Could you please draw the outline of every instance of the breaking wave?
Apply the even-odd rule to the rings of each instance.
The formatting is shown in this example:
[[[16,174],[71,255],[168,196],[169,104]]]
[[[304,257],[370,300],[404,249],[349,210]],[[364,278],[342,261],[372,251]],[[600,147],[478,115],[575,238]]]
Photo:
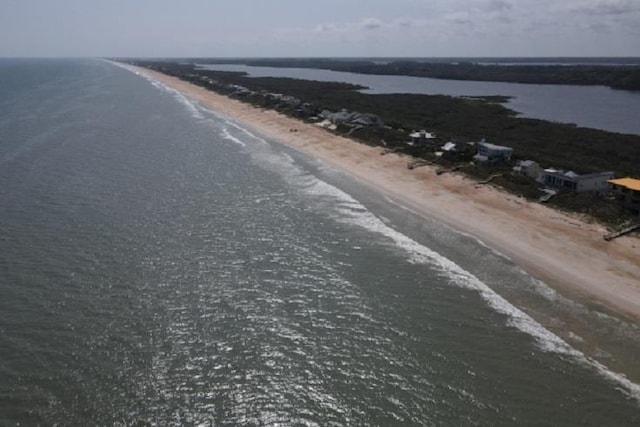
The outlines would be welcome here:
[[[580,363],[595,369],[602,377],[624,388],[625,393],[640,402],[640,385],[631,381],[621,374],[610,371],[606,366],[575,349],[565,341],[494,291],[485,283],[471,273],[452,261],[396,230],[368,210],[364,205],[342,190],[304,171],[289,154],[270,151],[257,154],[272,170],[277,171],[293,186],[300,189],[307,195],[326,202],[323,206],[333,211],[338,221],[358,226],[389,239],[397,247],[405,251],[410,262],[428,265],[433,268],[452,285],[476,291],[493,310],[506,316],[507,324],[533,337],[538,348],[543,351],[568,356]],[[235,123],[234,127],[253,138],[262,139]]]
[[[264,144],[263,148],[250,152],[254,156],[259,157],[260,165],[280,174],[292,186],[299,189],[309,196],[324,201],[327,208],[334,213],[337,220],[360,227],[384,237],[406,253],[410,262],[428,265],[433,268],[452,285],[476,291],[490,308],[507,317],[507,324],[531,336],[540,350],[570,357],[577,362],[593,368],[605,379],[620,386],[627,395],[640,402],[640,385],[629,380],[624,375],[613,372],[604,365],[572,347],[566,342],[494,291],[486,284],[471,273],[452,261],[394,229],[373,214],[363,205],[351,196],[338,188],[304,171],[291,156],[268,149],[266,140],[223,115],[212,111],[211,113],[221,119],[228,125],[247,137]],[[191,111],[194,118],[204,118],[195,103],[177,91],[148,76],[141,75],[156,87],[173,94],[175,98]],[[243,146],[249,145],[238,135],[233,135],[226,126],[222,132],[222,137]]]

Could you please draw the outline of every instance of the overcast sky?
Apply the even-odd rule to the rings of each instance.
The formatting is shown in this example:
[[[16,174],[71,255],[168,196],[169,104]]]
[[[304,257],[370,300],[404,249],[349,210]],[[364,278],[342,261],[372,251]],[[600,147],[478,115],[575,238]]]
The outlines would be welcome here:
[[[75,56],[137,56],[141,57],[194,56],[230,57],[239,56],[556,56],[640,56],[640,0],[0,0],[0,56]]]

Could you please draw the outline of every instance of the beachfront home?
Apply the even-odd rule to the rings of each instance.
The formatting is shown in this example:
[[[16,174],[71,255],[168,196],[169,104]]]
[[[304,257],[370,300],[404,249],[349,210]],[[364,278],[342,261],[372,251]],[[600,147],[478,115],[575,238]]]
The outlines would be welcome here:
[[[302,104],[301,100],[292,96],[278,93],[267,93],[263,95],[263,100],[265,105],[286,106],[284,107],[295,108]]]
[[[416,131],[412,132],[409,136],[410,138],[409,145],[416,146],[421,146],[431,144],[436,137],[435,134],[428,132],[425,130]]]
[[[612,171],[587,174],[578,174],[572,171],[567,171],[552,169],[545,169],[540,176],[539,181],[549,188],[566,189],[577,192],[586,192],[590,191],[603,194],[610,191],[610,186],[608,181],[613,179],[614,175]]]
[[[441,149],[444,152],[453,152],[457,151],[457,144],[452,141],[449,141],[442,146]]]
[[[482,139],[477,145],[477,154],[473,158],[476,162],[494,164],[503,164],[510,161],[513,150],[513,148],[489,143]]]
[[[613,190],[617,200],[626,208],[630,210],[636,214],[640,215],[640,179],[628,178],[612,179],[608,181],[608,182]]]
[[[518,164],[513,168],[514,174],[519,175],[526,176],[532,179],[537,180],[539,177],[542,170],[538,163],[534,161],[530,160],[523,160],[518,162]]]
[[[439,147],[438,151],[436,151],[436,156],[440,152],[442,157],[452,162],[470,162],[477,151],[476,142],[470,142],[463,143],[450,141]]]
[[[336,125],[329,120],[327,119],[322,120],[322,121],[315,123],[315,125],[324,129],[328,129],[334,131],[337,129],[337,125]]]
[[[252,91],[247,88],[246,87],[234,84],[228,84],[225,88],[230,92],[229,96],[234,97],[244,97],[253,94],[253,91]]]
[[[374,114],[354,112],[349,122],[354,125],[368,127],[378,127],[376,128],[384,127],[384,123],[380,117]]]
[[[313,104],[308,102],[304,102],[294,110],[294,114],[298,117],[306,117],[316,121],[319,117],[313,115],[317,114],[317,111]]]
[[[356,111],[350,112],[343,108],[341,111],[334,113],[328,110],[323,110],[320,114],[321,117],[330,121],[334,124],[345,124],[353,126],[370,127],[384,127],[384,122],[376,115],[368,113],[361,113]]]

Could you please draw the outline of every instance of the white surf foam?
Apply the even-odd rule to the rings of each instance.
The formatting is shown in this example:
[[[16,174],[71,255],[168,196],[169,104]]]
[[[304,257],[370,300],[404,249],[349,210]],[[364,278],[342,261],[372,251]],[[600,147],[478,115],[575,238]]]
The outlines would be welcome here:
[[[234,136],[230,134],[227,128],[226,127],[222,129],[221,135],[223,139],[229,140],[241,146],[246,147],[246,143]]]
[[[307,173],[297,166],[291,156],[278,156],[280,165],[284,166],[281,170],[290,183],[303,190],[306,194],[329,201],[338,215],[335,217],[340,221],[350,223],[386,237],[408,254],[410,262],[426,264],[436,268],[453,285],[476,291],[493,310],[506,316],[507,324],[533,337],[538,348],[546,352],[551,352],[570,357],[577,362],[593,369],[604,378],[618,386],[624,393],[640,402],[640,385],[634,383],[621,374],[613,372],[599,362],[590,358],[572,347],[561,338],[547,329],[527,314],[507,301],[474,275],[452,261],[394,229],[373,214],[363,205],[351,196],[338,188]]]
[[[167,87],[167,91],[190,112],[193,118],[200,119],[206,119],[202,113],[199,109],[197,104],[191,100],[181,93],[171,88]]]
[[[404,249],[408,253],[410,262],[428,264],[437,268],[453,284],[477,291],[493,309],[507,316],[509,324],[533,336],[541,349],[574,356],[580,353],[565,342],[559,337],[549,331],[521,310],[511,304],[479,279],[450,260],[394,229],[373,214],[363,205],[348,194],[336,187],[309,174],[305,173],[297,166],[291,157],[282,155],[280,159],[282,165],[288,166],[290,182],[303,189],[307,194],[312,196],[331,199],[339,221],[351,223],[391,239],[397,247]]]
[[[337,188],[305,172],[297,166],[291,157],[272,153],[263,159],[279,166],[278,170],[293,185],[304,190],[309,195],[333,201],[339,220],[356,225],[389,238],[396,246],[406,251],[411,262],[427,264],[436,268],[453,285],[477,291],[491,308],[507,317],[507,324],[532,336],[541,350],[572,357],[578,362],[595,369],[602,377],[619,386],[624,393],[640,402],[640,385],[634,383],[623,375],[611,371],[599,362],[588,357],[545,328],[524,312],[511,304],[472,274],[450,260],[387,225],[369,211],[360,203],[348,194]],[[148,81],[159,84],[163,90],[178,93],[185,104],[197,111],[195,105],[180,93],[145,75],[144,76]],[[227,124],[236,128],[255,140],[267,143],[264,139],[256,135],[231,120],[227,120]],[[247,145],[226,130],[227,138],[243,145]],[[217,113],[211,112],[219,117],[225,117]]]
[[[189,111],[194,118],[201,119],[205,119],[205,118],[200,110],[202,108],[195,102],[190,99],[182,93],[177,90],[170,87],[148,75],[137,71],[122,64],[114,63],[113,64],[131,72],[138,76],[143,78],[148,81],[151,85],[165,93],[169,93]]]
[[[263,143],[264,144],[268,144],[266,140],[263,138],[256,135],[244,127],[241,126],[237,123],[232,120],[227,119],[226,124],[235,128],[252,138],[259,142]]]

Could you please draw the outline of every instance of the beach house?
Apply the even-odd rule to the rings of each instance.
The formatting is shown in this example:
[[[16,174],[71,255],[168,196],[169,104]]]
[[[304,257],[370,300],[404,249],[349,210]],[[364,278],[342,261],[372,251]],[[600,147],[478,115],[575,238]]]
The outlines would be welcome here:
[[[611,187],[617,200],[626,208],[630,210],[634,213],[640,215],[640,179],[628,178],[612,179],[607,182]]]
[[[539,181],[549,188],[561,189],[565,189],[577,192],[586,192],[590,191],[603,194],[608,192],[611,188],[609,182],[614,176],[614,172],[610,171],[587,174],[578,174],[572,171],[557,170],[552,168],[543,170],[540,176]]]
[[[380,117],[374,114],[354,112],[354,113],[350,119],[350,123],[354,125],[366,127],[370,127],[379,128],[384,127],[384,123]]]
[[[420,146],[427,145],[433,142],[436,138],[435,134],[428,132],[425,130],[416,131],[412,132],[409,136],[410,140],[409,140],[408,144],[412,146]]]
[[[473,157],[474,161],[481,163],[498,164],[503,164],[510,161],[513,150],[513,148],[489,143],[483,139],[478,143],[476,144],[477,148],[477,154]]]
[[[328,110],[324,110],[318,115],[334,124],[344,124],[352,126],[369,127],[383,127],[384,123],[380,117],[373,114],[357,112],[357,111],[350,112],[346,109],[342,109],[341,111],[335,113]]]
[[[523,160],[518,162],[518,164],[512,169],[516,175],[526,176],[535,180],[538,179],[542,170],[538,163],[532,160]]]

